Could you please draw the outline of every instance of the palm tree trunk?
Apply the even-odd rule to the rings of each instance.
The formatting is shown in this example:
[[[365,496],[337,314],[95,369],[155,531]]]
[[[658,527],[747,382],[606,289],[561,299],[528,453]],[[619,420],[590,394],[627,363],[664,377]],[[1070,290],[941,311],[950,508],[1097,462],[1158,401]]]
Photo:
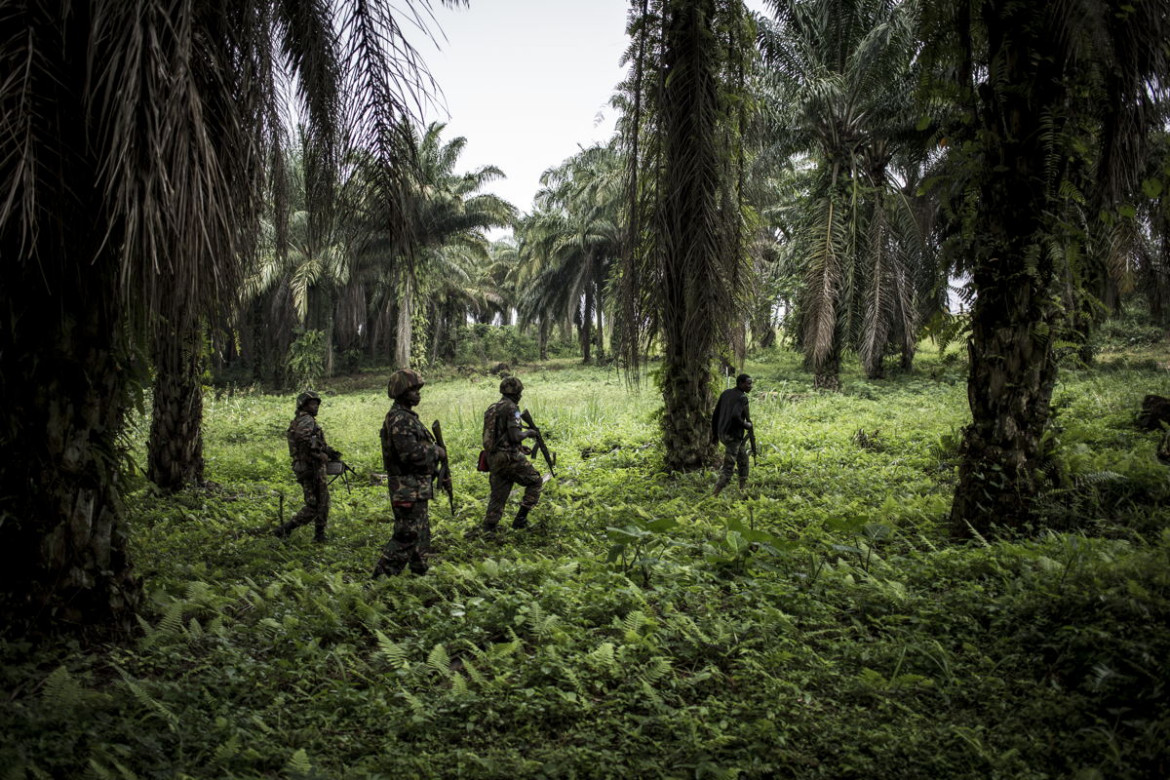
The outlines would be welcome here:
[[[597,284],[596,302],[595,306],[596,314],[596,326],[598,353],[598,363],[605,363],[605,349],[604,338],[602,288],[600,284]]]
[[[395,368],[409,368],[411,364],[413,304],[413,280],[411,274],[407,273],[404,276],[398,306],[398,313],[395,348]]]
[[[977,293],[971,316],[969,399],[973,422],[964,430],[959,477],[951,512],[951,522],[958,534],[990,533],[998,525],[1019,530],[1032,520],[1033,500],[1042,489],[1042,435],[1050,415],[1050,399],[1057,372],[1052,350],[1058,318],[1051,301],[1055,281],[1051,255],[1043,248],[1049,204],[1048,136],[1060,132],[1047,125],[1050,110],[1063,99],[1062,81],[1052,60],[1032,55],[1047,48],[1034,37],[1044,35],[1044,7],[1001,0],[989,0],[983,7],[992,67],[981,107],[984,162],[976,217],[973,279]]]
[[[814,368],[814,389],[836,392],[841,388],[839,372],[840,372],[840,354],[834,349],[821,360]]]
[[[538,329],[538,337],[539,359],[546,362],[549,358],[548,345],[549,338],[550,322],[546,317],[542,315]]]
[[[663,131],[666,197],[660,207],[656,232],[661,245],[665,356],[661,385],[665,408],[663,426],[666,468],[673,471],[691,471],[705,466],[710,450],[708,413],[711,406],[710,362],[716,339],[723,335],[733,310],[724,283],[725,246],[734,245],[721,230],[725,223],[719,212],[721,175],[718,121],[720,101],[715,59],[718,45],[712,30],[716,12],[714,0],[677,0],[669,12],[663,66],[672,75],[665,81]]]
[[[118,476],[122,460],[118,439],[131,383],[143,378],[125,343],[120,315],[109,302],[117,299],[117,263],[106,251],[94,258],[83,239],[72,244],[77,256],[20,261],[18,230],[4,230],[0,254],[15,261],[6,264],[6,278],[0,288],[0,307],[16,326],[0,328],[0,353],[5,357],[0,383],[5,408],[0,417],[0,437],[11,450],[0,467],[0,623],[14,633],[96,626],[129,632],[134,624],[133,613],[142,600],[141,585],[131,572]],[[100,205],[91,211],[73,207],[67,213],[101,215]],[[64,243],[78,237],[66,226]],[[95,225],[90,235],[104,236],[103,228]],[[46,289],[45,279],[53,280],[54,289]]]
[[[593,292],[592,285],[586,283],[583,308],[581,316],[581,327],[580,340],[583,356],[583,363],[587,364],[591,362],[592,326]]]
[[[155,373],[151,430],[148,443],[148,479],[161,489],[172,492],[204,482],[204,461],[202,453],[202,376],[204,364],[201,332],[193,326],[179,333],[165,330],[155,335]]]

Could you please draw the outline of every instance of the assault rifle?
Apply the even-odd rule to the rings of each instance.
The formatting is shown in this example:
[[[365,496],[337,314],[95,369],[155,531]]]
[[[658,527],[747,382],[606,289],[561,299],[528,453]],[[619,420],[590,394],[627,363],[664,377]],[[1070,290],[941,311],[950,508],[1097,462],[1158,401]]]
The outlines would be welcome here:
[[[529,411],[525,409],[521,414],[521,419],[528,428],[536,433],[536,441],[539,451],[543,456],[549,467],[551,476],[556,477],[555,470],[556,457],[555,453],[550,453],[540,429],[536,425]]]
[[[456,514],[453,495],[453,488],[449,463],[449,455],[445,455],[439,462],[439,468],[434,477],[440,488],[446,492],[448,496],[452,515]],[[446,451],[446,446],[444,442],[440,422],[436,419],[432,425],[432,429],[437,445]]]
[[[754,423],[751,423],[751,427],[747,427],[746,431],[750,446],[750,451],[752,458],[753,465],[755,465],[757,461],[757,447],[754,429]]]
[[[347,492],[351,492],[348,474],[351,473],[357,476],[356,471],[343,461],[338,460],[331,460],[326,463],[326,475],[331,476],[328,484],[330,485],[340,477],[345,485]]]

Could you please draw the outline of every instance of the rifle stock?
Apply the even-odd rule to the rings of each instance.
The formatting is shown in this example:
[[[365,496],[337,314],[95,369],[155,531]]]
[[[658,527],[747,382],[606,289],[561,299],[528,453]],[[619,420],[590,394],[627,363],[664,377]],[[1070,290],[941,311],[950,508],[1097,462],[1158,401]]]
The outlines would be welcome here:
[[[449,456],[444,456],[439,462],[440,466],[434,477],[438,482],[439,486],[448,495],[450,508],[452,515],[456,514],[453,496],[453,488],[449,463]],[[432,426],[432,430],[437,445],[441,447],[446,451],[446,446],[443,439],[441,425],[439,421],[435,420]]]
[[[536,440],[539,450],[549,467],[550,473],[555,478],[555,466],[556,458],[555,453],[550,453],[540,429],[536,425],[529,410],[525,409],[521,414],[521,419],[528,428],[536,433]]]

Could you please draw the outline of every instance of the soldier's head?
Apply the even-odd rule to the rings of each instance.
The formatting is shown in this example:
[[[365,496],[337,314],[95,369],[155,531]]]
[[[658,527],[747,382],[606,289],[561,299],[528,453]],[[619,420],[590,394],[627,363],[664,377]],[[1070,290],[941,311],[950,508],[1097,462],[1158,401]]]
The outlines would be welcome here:
[[[523,384],[518,377],[510,376],[503,379],[499,386],[500,393],[514,401],[518,402],[523,392]]]
[[[298,394],[297,401],[296,410],[298,414],[304,411],[315,417],[317,415],[321,401],[319,394],[313,391],[306,391]]]
[[[745,392],[750,392],[755,381],[748,374],[744,373],[737,376],[736,379],[736,387]]]
[[[387,390],[388,396],[403,405],[410,407],[417,405],[420,399],[420,391],[425,383],[420,374],[412,369],[400,369],[391,374],[388,383]]]

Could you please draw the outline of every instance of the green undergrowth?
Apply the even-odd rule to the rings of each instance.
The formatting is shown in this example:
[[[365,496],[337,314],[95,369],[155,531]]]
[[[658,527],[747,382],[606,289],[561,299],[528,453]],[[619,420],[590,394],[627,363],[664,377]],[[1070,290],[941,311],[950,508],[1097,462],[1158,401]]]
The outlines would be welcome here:
[[[454,514],[444,498],[432,503],[433,567],[425,578],[367,579],[390,528],[377,434],[388,401],[374,383],[325,390],[319,421],[358,474],[349,491],[335,482],[328,545],[315,545],[305,528],[281,542],[269,532],[302,504],[283,441],[293,399],[242,391],[208,399],[206,412],[209,489],[160,498],[143,487],[128,496],[134,559],[149,593],[137,638],[97,650],[0,642],[0,778],[81,777],[265,778],[468,777],[1145,778],[1169,773],[1170,716],[1165,703],[1170,653],[1170,471],[1153,457],[1159,434],[1135,430],[1132,417],[1146,391],[1170,395],[1170,378],[1155,365],[1065,370],[1054,398],[1058,475],[1047,515],[1051,528],[1023,538],[955,543],[946,527],[961,428],[967,418],[962,364],[922,353],[917,371],[872,383],[850,374],[840,394],[816,394],[794,355],[779,351],[747,368],[757,379],[752,405],[761,450],[747,490],[710,497],[715,472],[663,475],[652,388],[631,389],[613,369],[525,369],[525,401],[558,454],[558,478],[547,485],[532,530],[489,541],[464,538],[483,514],[488,482],[474,468],[483,409],[497,397],[493,378],[451,376],[424,387],[420,417],[443,420],[457,489]]]

